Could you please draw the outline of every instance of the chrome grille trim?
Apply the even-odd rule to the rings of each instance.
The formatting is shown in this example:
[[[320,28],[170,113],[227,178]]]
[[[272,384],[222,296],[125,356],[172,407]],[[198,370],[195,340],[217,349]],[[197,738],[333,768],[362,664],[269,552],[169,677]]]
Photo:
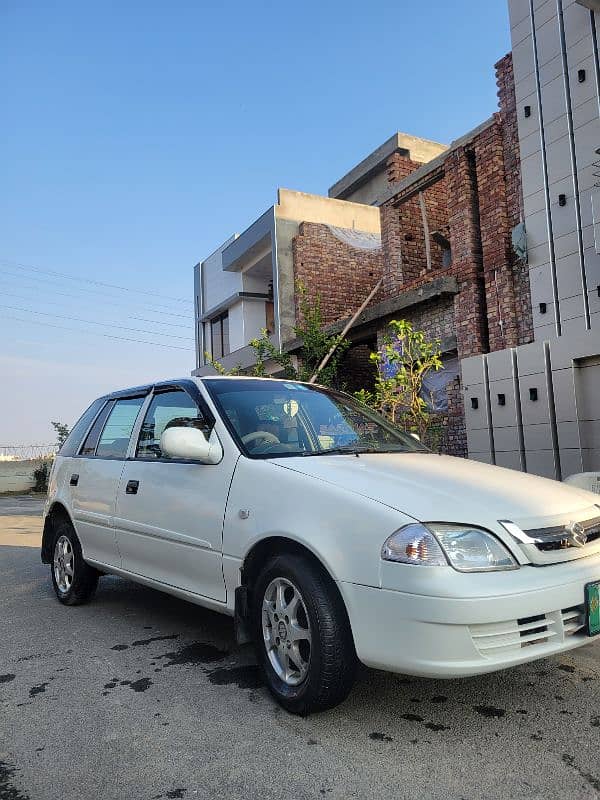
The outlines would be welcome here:
[[[526,535],[537,548],[542,551],[548,551],[566,549],[572,548],[580,546],[573,542],[566,527],[562,525],[545,528],[531,529],[524,531]],[[600,516],[595,518],[579,522],[587,538],[586,544],[596,541],[600,538]]]

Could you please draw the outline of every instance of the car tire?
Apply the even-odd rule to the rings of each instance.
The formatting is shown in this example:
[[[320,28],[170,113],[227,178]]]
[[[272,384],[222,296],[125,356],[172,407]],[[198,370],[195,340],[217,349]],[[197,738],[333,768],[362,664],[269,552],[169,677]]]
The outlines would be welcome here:
[[[99,574],[96,570],[84,561],[80,543],[72,524],[66,520],[61,520],[56,525],[53,539],[51,569],[52,582],[58,600],[65,605],[77,605],[87,602],[96,590]]]
[[[333,708],[344,700],[351,690],[356,675],[357,659],[347,613],[337,587],[325,571],[308,558],[297,554],[281,554],[270,559],[262,568],[252,588],[252,606],[253,630],[259,663],[267,686],[281,706],[293,714],[304,715]]]

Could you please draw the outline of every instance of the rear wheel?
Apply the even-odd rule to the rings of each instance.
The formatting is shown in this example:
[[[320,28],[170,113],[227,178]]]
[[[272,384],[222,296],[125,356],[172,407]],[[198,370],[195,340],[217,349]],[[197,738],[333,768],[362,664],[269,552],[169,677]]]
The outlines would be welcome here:
[[[259,660],[268,687],[280,704],[290,712],[303,715],[335,707],[346,698],[354,682],[357,660],[346,611],[338,591],[328,575],[308,558],[293,554],[283,554],[273,558],[264,565],[253,587],[253,625]]]
[[[99,573],[83,560],[81,545],[73,527],[68,520],[60,520],[55,526],[52,562],[51,567],[53,586],[58,599],[62,603],[68,605],[74,605],[86,602],[93,594],[97,585]]]

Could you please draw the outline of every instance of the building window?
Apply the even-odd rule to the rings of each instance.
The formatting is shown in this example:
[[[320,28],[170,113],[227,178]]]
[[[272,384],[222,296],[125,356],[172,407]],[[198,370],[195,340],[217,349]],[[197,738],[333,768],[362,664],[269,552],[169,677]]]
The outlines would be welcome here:
[[[229,354],[229,333],[228,312],[211,320],[211,335],[212,357],[217,359]]]

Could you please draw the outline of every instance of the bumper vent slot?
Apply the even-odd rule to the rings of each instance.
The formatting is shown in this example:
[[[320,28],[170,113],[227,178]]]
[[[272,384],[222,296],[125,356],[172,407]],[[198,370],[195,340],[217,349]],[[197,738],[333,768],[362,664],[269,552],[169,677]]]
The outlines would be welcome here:
[[[578,633],[584,632],[585,624],[585,610],[583,605],[579,605],[571,608],[562,610],[561,614],[563,626],[563,632],[565,637],[572,636]]]

